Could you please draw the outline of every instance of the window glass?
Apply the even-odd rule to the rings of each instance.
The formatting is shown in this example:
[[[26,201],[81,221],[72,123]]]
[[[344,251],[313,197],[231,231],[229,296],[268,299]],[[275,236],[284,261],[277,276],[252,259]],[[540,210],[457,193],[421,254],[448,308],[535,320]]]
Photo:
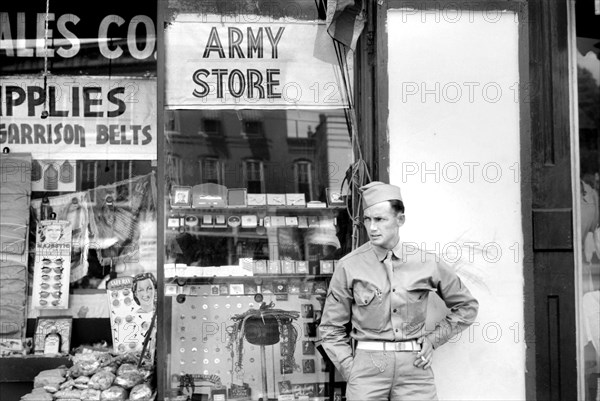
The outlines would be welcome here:
[[[283,397],[325,397],[337,387],[329,381],[329,367],[317,348],[317,331],[327,286],[338,260],[350,250],[350,224],[345,207],[342,184],[345,172],[352,162],[352,150],[343,108],[347,106],[338,80],[339,70],[331,38],[326,34],[314,1],[237,2],[227,1],[214,5],[171,1],[165,33],[165,119],[166,183],[165,279],[166,315],[172,316],[172,324],[164,326],[168,344],[167,393],[173,397],[191,395],[207,378],[222,385],[205,390],[208,397],[260,399]],[[270,317],[259,326],[261,310]],[[215,330],[202,330],[212,324]],[[325,54],[314,54],[321,47]]]
[[[18,338],[34,337],[26,331],[26,320],[41,316],[64,315],[79,319],[69,334],[72,347],[102,341],[114,352],[140,351],[153,314],[148,308],[132,317],[145,299],[151,306],[154,299],[146,292],[138,298],[124,296],[134,292],[136,277],[147,287],[150,274],[156,282],[157,238],[156,160],[157,156],[156,2],[134,3],[110,0],[92,4],[69,0],[55,2],[26,0],[17,2],[4,2],[0,14],[1,35],[0,58],[0,148],[9,152],[3,159],[21,154],[31,162],[31,168],[23,168],[19,182],[24,195],[19,200],[20,210],[13,208],[16,202],[0,201],[0,223],[14,218],[24,229],[25,253],[0,256],[3,263],[8,260],[23,269],[25,286],[21,294],[2,294],[0,335],[4,336],[6,301],[30,307],[20,315],[19,330],[11,334]],[[100,318],[99,329],[83,334],[77,330],[88,325],[86,318]],[[61,235],[54,241],[47,241],[45,231],[61,227]],[[107,288],[118,298],[128,300],[128,304],[107,302]],[[34,352],[43,354],[43,344],[35,343]],[[61,291],[48,293],[49,281]],[[111,283],[119,283],[120,287],[111,289]],[[51,268],[54,276],[45,274]]]
[[[600,206],[599,198],[600,182],[600,50],[600,36],[597,31],[598,15],[594,16],[592,2],[577,4],[576,13],[577,21],[576,25],[578,114],[580,173],[580,200],[582,255],[580,263],[580,288],[579,329],[581,341],[580,355],[583,357],[580,366],[580,373],[584,387],[580,399],[597,400],[600,395],[600,326],[598,317],[600,313]]]

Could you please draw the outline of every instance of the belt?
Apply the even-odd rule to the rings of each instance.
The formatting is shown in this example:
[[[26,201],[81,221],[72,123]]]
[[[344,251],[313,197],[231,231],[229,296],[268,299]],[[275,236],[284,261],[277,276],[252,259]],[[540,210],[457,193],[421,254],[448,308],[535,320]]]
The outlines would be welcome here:
[[[408,352],[421,351],[421,345],[415,340],[409,340],[407,341],[395,342],[373,341],[358,341],[356,348],[361,350],[380,351]]]

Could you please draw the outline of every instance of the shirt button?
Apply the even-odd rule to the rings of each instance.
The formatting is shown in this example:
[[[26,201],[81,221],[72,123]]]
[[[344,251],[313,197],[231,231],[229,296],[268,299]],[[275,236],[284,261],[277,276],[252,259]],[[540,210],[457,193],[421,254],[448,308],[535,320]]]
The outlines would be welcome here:
[[[397,313],[397,309],[393,309],[393,313]]]
[[[399,332],[399,329],[395,329],[395,332]]]
[[[392,292],[396,292],[396,291],[395,287],[393,290],[392,288]]]

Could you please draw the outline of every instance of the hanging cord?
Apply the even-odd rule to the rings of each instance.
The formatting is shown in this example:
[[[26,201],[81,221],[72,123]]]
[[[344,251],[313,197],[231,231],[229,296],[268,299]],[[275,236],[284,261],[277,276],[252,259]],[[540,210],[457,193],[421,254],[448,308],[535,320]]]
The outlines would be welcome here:
[[[44,107],[40,118],[44,119],[48,117],[47,104],[47,78],[49,74],[48,69],[48,39],[49,27],[48,29],[49,21],[49,8],[50,0],[46,0],[45,22],[44,35],[44,60],[43,83]]]
[[[361,147],[358,138],[358,125],[356,117],[356,111],[354,107],[354,96],[351,83],[352,79],[348,62],[348,50],[344,45],[337,41],[333,40],[337,58],[340,68],[343,87],[343,94],[348,105],[344,110],[346,122],[351,141],[351,145],[357,161],[350,166],[342,183],[340,192],[343,193],[344,184],[347,183],[348,187],[348,191],[352,196],[347,198],[346,206],[347,212],[352,223],[352,250],[356,249],[360,244],[360,238],[359,234],[361,225],[361,195],[357,189],[371,181],[371,179],[367,164],[363,159]]]

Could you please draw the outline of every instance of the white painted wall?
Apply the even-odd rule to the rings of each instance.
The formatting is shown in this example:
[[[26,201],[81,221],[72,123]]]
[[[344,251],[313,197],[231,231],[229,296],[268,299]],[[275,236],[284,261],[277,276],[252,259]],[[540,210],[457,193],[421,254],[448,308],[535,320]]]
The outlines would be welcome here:
[[[435,352],[434,369],[440,400],[525,400],[525,338],[523,310],[523,256],[519,173],[518,26],[517,16],[511,12],[492,11],[410,10],[389,10],[387,26],[388,36],[390,182],[401,186],[406,207],[406,223],[401,230],[402,241],[424,243],[427,249],[436,250],[458,270],[459,274],[480,302],[478,321],[454,343],[448,343]]]

